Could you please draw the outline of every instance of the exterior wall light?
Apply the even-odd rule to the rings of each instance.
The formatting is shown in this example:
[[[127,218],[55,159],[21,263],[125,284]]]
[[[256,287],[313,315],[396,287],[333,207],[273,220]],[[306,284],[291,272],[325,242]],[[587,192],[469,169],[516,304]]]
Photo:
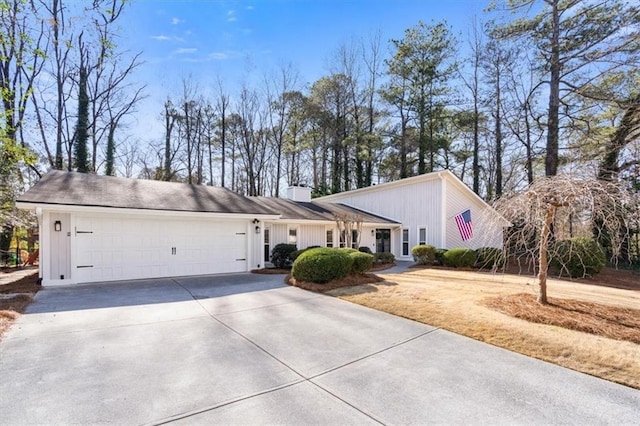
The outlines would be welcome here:
[[[260,226],[258,225],[256,226],[255,227],[255,232],[256,234],[260,234],[261,230]]]
[[[54,231],[59,232],[60,232],[62,227],[61,226],[61,220],[60,222],[59,220],[54,222]]]

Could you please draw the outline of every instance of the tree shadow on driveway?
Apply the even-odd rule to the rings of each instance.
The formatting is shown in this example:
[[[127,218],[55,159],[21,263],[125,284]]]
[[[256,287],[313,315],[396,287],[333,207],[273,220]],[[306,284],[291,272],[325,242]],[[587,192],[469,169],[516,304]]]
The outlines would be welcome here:
[[[135,280],[49,288],[45,288],[36,295],[34,302],[27,309],[25,314],[62,312],[66,311],[170,303],[191,301],[195,299],[206,299],[227,296],[235,294],[255,292],[285,287],[281,276],[246,274],[215,275]]]

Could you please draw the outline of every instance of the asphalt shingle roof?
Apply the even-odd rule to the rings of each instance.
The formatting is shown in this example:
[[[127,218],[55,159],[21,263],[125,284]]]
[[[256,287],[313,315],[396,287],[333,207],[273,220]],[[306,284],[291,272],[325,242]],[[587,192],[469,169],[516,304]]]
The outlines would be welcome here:
[[[398,222],[351,207],[343,204],[324,202],[298,202],[283,198],[263,197],[250,197],[266,208],[278,212],[284,220],[288,219],[293,220],[307,220],[334,221],[337,214],[359,215],[364,223],[384,223],[397,224]]]
[[[249,214],[268,214],[273,215],[278,213],[250,199],[225,188],[199,185],[104,176],[82,173],[53,170],[48,173],[35,185],[16,200],[25,203],[121,208],[190,212],[232,213]]]

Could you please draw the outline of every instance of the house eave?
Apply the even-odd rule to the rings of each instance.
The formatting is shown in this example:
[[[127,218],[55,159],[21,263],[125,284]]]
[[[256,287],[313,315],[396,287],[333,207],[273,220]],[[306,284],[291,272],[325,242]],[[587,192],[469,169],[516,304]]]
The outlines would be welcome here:
[[[331,220],[320,220],[298,219],[294,219],[280,218],[272,222],[276,222],[289,224],[310,225],[335,225],[337,221]],[[388,222],[362,222],[362,226],[373,227],[400,227],[402,224],[395,222],[392,223]]]
[[[146,215],[161,216],[204,218],[209,217],[216,218],[255,219],[263,221],[270,220],[277,220],[281,216],[277,214],[253,213],[236,213],[174,210],[143,209],[103,206],[93,206],[51,203],[39,203],[20,201],[16,201],[16,207],[26,210],[33,210],[40,209],[55,212],[93,213],[112,214]]]

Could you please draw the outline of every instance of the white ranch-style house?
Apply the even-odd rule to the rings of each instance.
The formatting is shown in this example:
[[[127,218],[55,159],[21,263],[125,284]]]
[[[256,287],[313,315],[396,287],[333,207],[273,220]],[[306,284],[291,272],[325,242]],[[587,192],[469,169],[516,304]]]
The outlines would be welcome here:
[[[93,175],[73,172],[51,171],[16,201],[19,208],[35,210],[39,224],[40,246],[40,277],[44,286],[179,276],[245,272],[266,266],[272,247],[279,243],[294,243],[299,249],[311,246],[344,246],[344,239],[335,220],[336,216],[357,218],[361,230],[351,237],[353,247],[366,246],[373,252],[392,252],[397,258],[409,260],[411,246],[424,243],[444,248],[493,246],[501,248],[503,219],[449,171],[428,174],[310,200],[310,188],[294,187],[288,189],[288,198],[246,197],[224,188]]]

